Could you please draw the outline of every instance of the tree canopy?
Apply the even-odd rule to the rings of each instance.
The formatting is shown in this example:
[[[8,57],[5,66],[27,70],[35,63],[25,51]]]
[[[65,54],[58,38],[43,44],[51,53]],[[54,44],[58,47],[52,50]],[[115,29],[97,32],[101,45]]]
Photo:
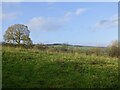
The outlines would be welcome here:
[[[7,43],[20,44],[32,44],[32,41],[30,37],[29,38],[30,30],[29,32],[28,27],[22,24],[16,24],[14,25],[13,25],[9,27],[8,28],[5,33],[4,38],[5,42]]]

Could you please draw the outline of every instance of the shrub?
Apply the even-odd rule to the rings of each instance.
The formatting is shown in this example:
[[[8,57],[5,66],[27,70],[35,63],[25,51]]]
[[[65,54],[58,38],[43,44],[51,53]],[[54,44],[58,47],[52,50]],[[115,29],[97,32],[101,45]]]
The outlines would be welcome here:
[[[111,42],[113,43],[106,48],[108,48],[108,52],[109,56],[114,57],[119,57],[120,55],[120,49],[118,45],[119,44],[118,41],[113,41],[115,42]]]
[[[45,50],[49,47],[47,45],[41,44],[36,44],[36,46],[35,44],[33,48],[36,49],[41,50]]]
[[[97,56],[101,55],[102,51],[101,48],[97,47],[95,48],[93,49],[95,50],[93,50],[96,56],[97,54]]]

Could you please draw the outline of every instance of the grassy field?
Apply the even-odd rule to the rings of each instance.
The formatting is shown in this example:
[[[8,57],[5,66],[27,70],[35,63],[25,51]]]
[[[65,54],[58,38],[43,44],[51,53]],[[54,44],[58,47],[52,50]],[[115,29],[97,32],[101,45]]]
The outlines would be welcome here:
[[[53,52],[44,51],[32,49],[15,48],[11,47],[3,47],[3,56],[2,60],[3,68],[2,74],[3,72],[3,80],[2,82],[3,88],[51,88],[117,88],[118,86],[118,59],[114,57],[104,56],[88,55],[76,53],[60,52],[59,53]]]

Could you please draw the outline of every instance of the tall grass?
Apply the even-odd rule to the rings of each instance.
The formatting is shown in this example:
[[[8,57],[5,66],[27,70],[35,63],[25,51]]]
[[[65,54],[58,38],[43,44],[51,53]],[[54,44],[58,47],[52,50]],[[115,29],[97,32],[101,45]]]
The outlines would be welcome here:
[[[57,51],[49,51],[50,48],[42,50],[40,49],[29,49],[19,48],[9,47],[3,46],[3,61],[2,59],[3,67],[3,88],[117,88],[118,86],[118,58],[114,57],[105,56],[93,54],[91,55],[86,55],[85,53],[75,52],[63,51],[55,52]]]

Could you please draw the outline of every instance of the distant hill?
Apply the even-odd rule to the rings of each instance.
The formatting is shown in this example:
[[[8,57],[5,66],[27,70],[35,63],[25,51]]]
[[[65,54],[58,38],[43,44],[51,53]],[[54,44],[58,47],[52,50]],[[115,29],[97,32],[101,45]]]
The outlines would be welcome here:
[[[94,48],[96,47],[101,48],[105,48],[107,47],[99,46],[90,46],[80,45],[76,45],[64,44],[59,43],[56,43],[52,44],[46,44],[44,45],[51,46],[68,46],[81,47],[86,47],[91,48],[89,47]]]

